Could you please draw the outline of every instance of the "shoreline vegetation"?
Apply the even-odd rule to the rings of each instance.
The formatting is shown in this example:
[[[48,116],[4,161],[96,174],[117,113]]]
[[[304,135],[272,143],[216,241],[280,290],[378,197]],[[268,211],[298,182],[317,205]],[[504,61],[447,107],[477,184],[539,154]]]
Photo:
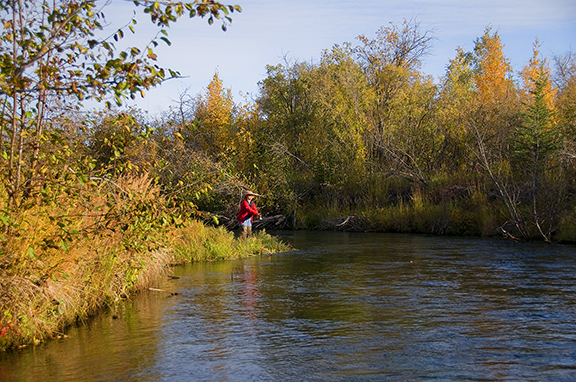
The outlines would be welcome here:
[[[489,199],[485,194],[472,193],[466,188],[450,189],[438,188],[444,194],[433,202],[433,195],[413,191],[408,199],[388,197],[396,202],[377,208],[343,208],[340,197],[334,194],[316,195],[317,199],[287,215],[263,204],[264,219],[254,222],[255,235],[247,240],[236,238],[233,231],[236,227],[233,202],[228,203],[228,211],[216,213],[182,209],[182,205],[165,196],[159,184],[147,175],[129,175],[124,173],[113,180],[103,177],[80,178],[77,174],[63,179],[35,196],[36,200],[27,199],[29,206],[18,214],[3,216],[2,253],[0,268],[1,311],[0,350],[29,346],[60,336],[67,326],[86,319],[134,294],[154,287],[159,280],[170,276],[170,267],[196,261],[228,260],[284,252],[292,248],[265,232],[290,229],[387,232],[511,238],[499,224],[506,216],[504,206],[498,198]],[[555,242],[576,243],[576,226],[568,216],[555,234]],[[215,191],[205,191],[197,201],[202,204],[214,200]],[[220,194],[217,198],[226,200],[226,195]],[[7,210],[7,205],[1,205],[0,210]],[[8,200],[4,191],[3,203]]]
[[[65,204],[55,204],[50,211],[35,211],[20,217],[19,232],[11,231],[11,241],[4,244],[0,280],[1,302],[0,351],[38,344],[46,340],[63,336],[64,329],[76,322],[80,322],[133,295],[154,287],[163,279],[170,276],[172,267],[196,261],[229,260],[288,251],[290,247],[262,230],[245,240],[236,238],[234,233],[222,227],[210,227],[196,219],[187,219],[177,224],[149,225],[146,232],[127,228],[94,230],[92,226],[112,223],[100,219],[110,211],[92,204],[89,208],[79,206],[62,209]],[[126,210],[142,202],[158,203],[158,196],[145,176],[121,183],[125,190],[135,191],[138,186],[142,192],[131,195],[123,200]],[[58,214],[67,216],[66,229],[73,235],[63,240],[58,238],[58,228],[64,224],[52,223]],[[99,210],[98,215],[88,211]]]

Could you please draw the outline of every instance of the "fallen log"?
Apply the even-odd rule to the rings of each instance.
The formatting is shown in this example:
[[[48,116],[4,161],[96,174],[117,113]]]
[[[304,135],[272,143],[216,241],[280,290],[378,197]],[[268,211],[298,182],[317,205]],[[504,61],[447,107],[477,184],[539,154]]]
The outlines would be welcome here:
[[[336,218],[328,218],[323,220],[319,228],[322,230],[326,230],[347,231],[352,232],[365,231],[365,225],[363,219],[356,215],[349,215],[345,216]]]
[[[253,228],[256,229],[277,230],[288,229],[288,222],[285,215],[273,215],[275,216],[264,217],[261,219],[253,221]]]
[[[279,230],[290,229],[289,220],[285,215],[278,214],[271,216],[263,216],[262,218],[254,217],[253,220],[253,230],[259,230],[263,229],[268,230]],[[233,230],[238,228],[239,224],[235,216],[230,216],[222,212],[218,213],[208,214],[203,220],[206,225],[220,225],[229,230]]]

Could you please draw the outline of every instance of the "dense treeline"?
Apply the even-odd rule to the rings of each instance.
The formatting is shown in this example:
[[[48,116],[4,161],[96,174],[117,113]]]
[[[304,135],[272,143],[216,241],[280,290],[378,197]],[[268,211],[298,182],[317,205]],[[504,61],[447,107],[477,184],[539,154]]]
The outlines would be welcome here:
[[[444,234],[500,235],[521,240],[576,240],[575,165],[576,57],[571,53],[553,58],[554,74],[548,61],[539,53],[540,45],[536,40],[530,63],[519,73],[513,73],[503,51],[503,45],[497,32],[488,29],[475,42],[473,52],[457,51],[438,84],[420,71],[422,61],[430,50],[432,37],[428,31],[421,31],[418,22],[406,21],[402,24],[381,27],[372,38],[359,36],[357,45],[346,44],[324,51],[319,63],[287,62],[267,67],[267,76],[260,83],[261,92],[255,101],[235,106],[217,73],[204,93],[190,99],[183,97],[177,114],[168,118],[182,135],[183,144],[205,155],[228,173],[240,174],[262,194],[269,212],[284,211],[297,228],[332,228]],[[216,210],[225,207],[213,199],[202,203],[202,208]],[[232,206],[235,193],[228,200],[223,192],[219,198]]]

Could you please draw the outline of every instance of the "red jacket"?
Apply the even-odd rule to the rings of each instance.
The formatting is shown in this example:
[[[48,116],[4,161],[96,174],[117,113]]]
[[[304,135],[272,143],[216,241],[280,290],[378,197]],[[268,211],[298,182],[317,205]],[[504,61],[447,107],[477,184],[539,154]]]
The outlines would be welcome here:
[[[241,224],[243,222],[249,217],[251,218],[251,222],[253,216],[258,214],[259,213],[253,202],[249,204],[247,200],[243,200],[240,206],[240,210],[238,214],[238,220]]]

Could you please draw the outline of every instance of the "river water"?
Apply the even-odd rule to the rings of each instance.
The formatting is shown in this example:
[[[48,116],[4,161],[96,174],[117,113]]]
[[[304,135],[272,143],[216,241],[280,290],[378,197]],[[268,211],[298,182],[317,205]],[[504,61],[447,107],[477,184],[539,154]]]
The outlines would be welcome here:
[[[370,381],[576,381],[576,246],[521,244],[491,240],[367,233],[295,232],[278,234],[298,250],[289,253],[227,262],[198,263],[174,269],[176,278],[157,286],[165,291],[145,292],[82,325],[68,329],[66,338],[0,354],[0,381],[68,381]]]

